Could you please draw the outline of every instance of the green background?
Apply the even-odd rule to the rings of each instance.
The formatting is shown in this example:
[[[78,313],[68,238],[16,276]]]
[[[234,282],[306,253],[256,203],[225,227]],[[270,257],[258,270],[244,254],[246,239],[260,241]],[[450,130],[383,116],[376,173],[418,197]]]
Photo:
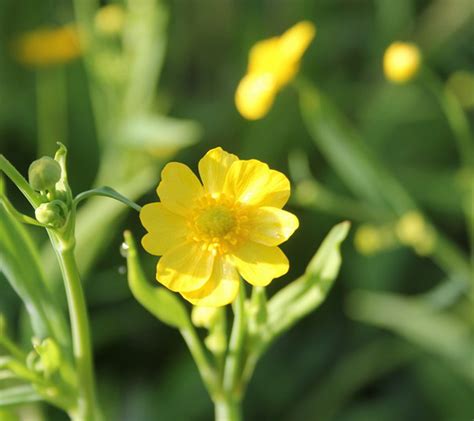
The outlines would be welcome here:
[[[444,81],[456,70],[474,71],[474,24],[471,1],[351,0],[211,0],[193,1],[177,0],[162,2],[169,14],[166,54],[152,109],[173,117],[196,121],[201,127],[200,141],[179,151],[173,159],[184,162],[196,171],[199,158],[209,149],[218,145],[244,159],[257,158],[288,174],[288,156],[294,150],[304,151],[315,178],[324,186],[346,197],[352,195],[310,136],[301,118],[297,90],[289,85],[279,95],[268,117],[256,122],[245,121],[236,111],[233,101],[234,90],[245,71],[248,50],[255,41],[281,33],[299,20],[310,20],[317,25],[317,36],[305,55],[300,74],[317,85],[348,118],[385,169],[391,171],[439,229],[468,254],[468,242],[457,181],[460,165],[453,135],[437,100],[421,81],[397,87],[384,80],[381,63],[384,49],[394,40],[414,40],[421,46],[426,64]],[[356,289],[390,292],[417,297],[441,284],[447,277],[429,258],[417,256],[411,249],[401,247],[365,257],[354,251],[353,236],[359,222],[354,221],[351,237],[344,243],[342,271],[325,304],[273,344],[258,366],[244,402],[245,419],[366,421],[433,420],[468,420],[474,418],[474,381],[463,375],[463,368],[423,341],[412,340],[419,334],[401,335],[353,320],[347,312],[348,297]],[[108,229],[110,238],[85,280],[92,325],[94,349],[100,394],[108,420],[209,420],[213,408],[178,332],[154,320],[132,297],[126,284],[125,263],[119,252],[123,229],[131,229],[137,238],[145,233],[133,211]],[[22,67],[12,59],[11,42],[19,33],[43,25],[60,24],[73,20],[73,9],[69,1],[2,0],[0,7],[0,150],[24,175],[37,152],[36,71]],[[91,187],[97,173],[102,151],[96,132],[84,65],[80,60],[66,65],[69,172],[70,185],[76,193]],[[283,247],[291,261],[291,273],[271,283],[271,292],[300,275],[324,236],[334,224],[351,216],[350,208],[337,214],[304,207],[294,199],[288,208],[300,218],[300,228]],[[0,311],[7,316],[12,334],[21,342],[22,305],[0,274]],[[445,309],[472,327],[474,318],[471,301],[460,299]],[[26,203],[10,184],[9,196],[17,208],[29,213]],[[141,254],[151,280],[154,275],[155,258]],[[157,200],[152,189],[137,201],[141,204]],[[38,244],[47,244],[40,229],[30,229]],[[65,419],[64,415],[49,408],[45,419]],[[156,185],[161,167],[156,162]],[[405,317],[387,312],[383,317]],[[474,113],[467,111],[472,124]]]

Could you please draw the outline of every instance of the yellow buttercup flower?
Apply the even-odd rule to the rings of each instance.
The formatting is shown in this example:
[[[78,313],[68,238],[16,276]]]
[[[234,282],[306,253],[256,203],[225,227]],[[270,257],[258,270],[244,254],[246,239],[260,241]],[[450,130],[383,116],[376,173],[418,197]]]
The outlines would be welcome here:
[[[385,75],[388,80],[395,83],[404,83],[412,79],[416,75],[419,70],[421,62],[421,54],[419,49],[414,43],[393,42],[387,49],[384,54],[383,65]]]
[[[54,28],[50,27],[41,28],[24,34],[17,39],[15,43],[15,54],[17,59],[22,63],[29,66],[38,67],[61,64],[71,61],[79,57],[81,53],[81,49],[78,32],[72,25]]]
[[[260,119],[267,114],[273,103],[276,95],[280,89],[293,79],[299,69],[301,58],[315,36],[316,28],[311,22],[303,21],[293,26],[280,36],[261,41],[254,45],[250,51],[247,73],[238,85],[235,96],[236,107],[243,117],[252,120]]]
[[[142,245],[149,253],[161,257],[157,266],[156,279],[170,289],[176,291],[193,304],[203,306],[221,306],[232,302],[238,293],[240,276],[252,285],[265,286],[288,271],[289,265],[288,259],[278,246],[291,236],[299,224],[295,215],[281,209],[290,196],[290,185],[286,176],[257,160],[242,160],[219,147],[209,151],[199,162],[199,172],[202,183],[186,165],[174,162],[167,164],[162,172],[162,179],[156,190],[161,202],[146,204],[140,212],[140,220],[148,232],[142,239]]]

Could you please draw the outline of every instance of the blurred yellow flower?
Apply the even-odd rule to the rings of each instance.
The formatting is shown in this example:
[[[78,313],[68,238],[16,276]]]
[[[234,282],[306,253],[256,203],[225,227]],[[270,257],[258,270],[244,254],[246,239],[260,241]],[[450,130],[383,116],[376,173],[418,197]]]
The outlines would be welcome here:
[[[390,81],[396,83],[404,83],[412,79],[416,75],[419,70],[421,62],[421,54],[419,49],[414,43],[393,42],[385,51],[383,59],[383,67],[386,78]]]
[[[416,211],[410,211],[401,217],[397,223],[396,228],[396,234],[400,242],[405,245],[413,247],[416,252],[420,255],[429,255],[434,249],[436,241],[436,237],[431,227],[426,222],[422,214]]]
[[[156,190],[161,202],[144,205],[140,214],[141,221],[148,232],[142,239],[142,245],[151,255],[162,256],[158,262],[156,276],[157,280],[171,290],[176,291],[193,304],[203,306],[221,306],[232,302],[238,293],[240,276],[253,285],[266,286],[275,278],[282,276],[288,271],[289,261],[278,246],[291,236],[299,224],[295,215],[281,209],[290,196],[290,185],[286,176],[257,160],[242,160],[219,147],[209,151],[199,162],[199,172],[202,183],[186,165],[174,162],[166,165],[162,172],[162,179]]]
[[[275,37],[258,42],[250,49],[247,73],[240,82],[236,90],[235,99],[236,106],[241,115],[247,119],[254,120],[264,117],[270,109],[279,90],[294,78],[299,69],[301,58],[315,36],[316,28],[311,22],[302,21],[290,28],[279,37]]]
[[[122,31],[124,25],[125,19],[125,13],[123,7],[117,4],[110,4],[100,8],[96,13],[94,22],[96,30],[104,35],[108,35],[110,36],[118,34]]]
[[[81,52],[81,48],[77,29],[71,25],[53,28],[51,27],[43,27],[24,34],[19,37],[14,44],[14,49],[15,55],[18,61],[28,66],[39,67],[62,64],[73,60],[80,56]]]
[[[396,242],[391,227],[387,226],[378,226],[371,224],[362,224],[356,231],[354,239],[354,246],[359,253],[366,255],[370,255],[392,248]]]

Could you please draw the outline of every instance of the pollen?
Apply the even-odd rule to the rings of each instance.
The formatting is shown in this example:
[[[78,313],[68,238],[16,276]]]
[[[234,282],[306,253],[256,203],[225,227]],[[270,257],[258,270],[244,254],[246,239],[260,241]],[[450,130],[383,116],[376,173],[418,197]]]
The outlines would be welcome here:
[[[246,215],[248,210],[244,207],[237,204],[225,195],[220,195],[217,197],[206,195],[193,205],[193,216],[189,225],[191,239],[202,244],[202,247],[207,249],[214,254],[227,254],[244,240],[248,231],[244,225],[248,219]]]
[[[226,207],[221,205],[217,205],[204,210],[196,219],[196,228],[204,234],[213,237],[220,237],[224,236],[233,230],[236,225],[236,219],[232,211]]]

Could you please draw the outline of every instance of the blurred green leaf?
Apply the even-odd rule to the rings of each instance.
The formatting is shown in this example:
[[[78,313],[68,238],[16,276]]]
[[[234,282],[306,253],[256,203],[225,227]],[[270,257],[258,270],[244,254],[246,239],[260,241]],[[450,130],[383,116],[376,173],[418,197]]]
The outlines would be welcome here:
[[[173,152],[197,142],[202,133],[200,127],[196,122],[189,120],[182,120],[161,115],[142,115],[140,116],[135,116],[126,121],[118,132],[120,137],[119,143],[125,147],[144,151],[158,156],[163,155],[168,155]]]
[[[126,231],[124,234],[125,242],[127,249],[127,257],[128,279],[130,288],[135,298],[151,313],[161,321],[173,327],[181,329],[189,327],[190,323],[188,314],[185,307],[178,297],[173,292],[161,287],[153,287],[147,282],[139,261],[135,242],[130,232]]]
[[[447,359],[455,368],[472,382],[474,382],[474,359],[472,351],[474,344],[472,337],[472,329],[467,323],[451,314],[446,312],[442,312],[420,299],[405,297],[396,294],[364,291],[351,292],[348,301],[348,311],[351,317],[357,320],[390,330],[394,332],[427,351]]]
[[[415,207],[411,199],[397,181],[383,168],[364,143],[357,132],[353,129],[329,99],[320,92],[314,85],[306,81],[301,81],[298,85],[302,115],[307,128],[312,138],[331,165],[348,187],[353,191],[356,196],[364,198],[382,209],[388,207],[399,215]]]
[[[66,320],[59,304],[54,301],[48,289],[35,246],[28,233],[6,210],[4,206],[0,201],[0,271],[4,273],[11,286],[21,298],[28,312],[36,335],[42,338],[47,336],[54,337],[65,349],[69,348],[70,340]]]
[[[351,224],[346,221],[333,227],[310,262],[304,275],[277,292],[268,302],[268,327],[271,337],[275,337],[289,328],[299,320],[317,308],[325,299],[339,271],[341,263],[340,247],[347,235]]]
[[[21,404],[28,402],[32,402],[39,401],[43,399],[34,389],[31,385],[23,385],[21,386],[16,386],[4,388],[0,388],[0,406],[16,405]]]

